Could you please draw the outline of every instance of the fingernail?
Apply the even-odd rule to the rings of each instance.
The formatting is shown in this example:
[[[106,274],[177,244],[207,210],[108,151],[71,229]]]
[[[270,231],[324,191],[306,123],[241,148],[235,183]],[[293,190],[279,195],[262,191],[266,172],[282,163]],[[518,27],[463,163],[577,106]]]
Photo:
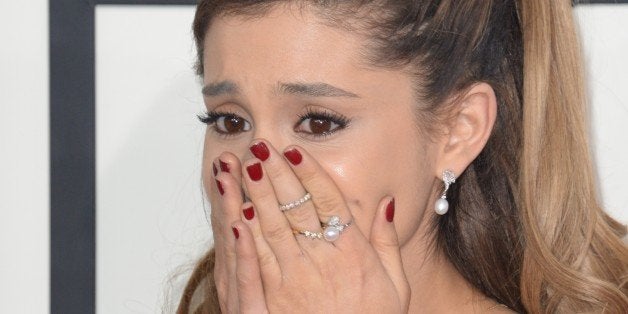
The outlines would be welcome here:
[[[386,209],[386,219],[388,222],[392,222],[394,217],[395,210],[394,197],[387,206]]]
[[[253,219],[255,214],[254,211],[253,207],[251,205],[251,207],[244,209],[243,212],[244,215],[247,220],[251,220]]]
[[[214,176],[216,176],[218,172],[216,165],[213,163],[212,164],[213,172]]]
[[[232,226],[232,230],[235,237],[237,240],[239,237],[239,232],[237,228],[233,227]]]
[[[261,165],[259,162],[249,166],[246,168],[249,176],[253,181],[258,181],[262,178],[263,174]]]
[[[225,162],[224,162],[221,160],[219,160],[220,167],[221,171],[226,172],[230,172],[229,165]]]
[[[301,163],[302,159],[302,155],[301,154],[297,149],[293,148],[284,152],[284,156],[295,166]]]
[[[220,194],[223,195],[224,195],[224,190],[220,181],[219,180],[215,180],[216,182],[217,187]]]
[[[264,161],[268,158],[270,153],[268,148],[265,144],[264,142],[258,142],[250,147],[250,150],[254,156],[262,161]]]

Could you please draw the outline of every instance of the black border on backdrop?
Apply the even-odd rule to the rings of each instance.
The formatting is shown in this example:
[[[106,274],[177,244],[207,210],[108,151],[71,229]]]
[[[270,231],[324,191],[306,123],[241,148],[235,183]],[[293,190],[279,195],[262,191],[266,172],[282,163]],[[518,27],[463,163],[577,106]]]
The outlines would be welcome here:
[[[196,5],[196,0],[90,0],[86,1],[68,0],[49,0],[50,121],[50,313],[96,313],[95,293],[96,250],[95,235],[96,227],[95,120],[95,29],[94,18],[96,5]]]
[[[95,235],[96,226],[95,121],[95,36],[94,13],[96,5],[195,5],[197,0],[90,0],[86,1],[68,0],[49,0],[50,72],[50,287],[50,313],[95,313],[96,240]],[[628,4],[628,0],[590,0],[573,2],[580,4]]]

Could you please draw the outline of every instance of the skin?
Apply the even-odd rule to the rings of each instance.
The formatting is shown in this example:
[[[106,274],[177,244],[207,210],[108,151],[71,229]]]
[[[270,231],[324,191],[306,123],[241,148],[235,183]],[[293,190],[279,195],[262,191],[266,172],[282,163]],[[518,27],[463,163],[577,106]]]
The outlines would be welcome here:
[[[438,126],[437,137],[422,133],[415,113],[420,103],[414,96],[412,79],[402,70],[388,70],[366,65],[360,54],[364,41],[357,35],[327,25],[310,11],[278,6],[261,18],[221,17],[214,20],[205,39],[204,72],[204,99],[208,112],[228,113],[237,117],[212,121],[205,137],[203,172],[204,185],[212,204],[212,219],[217,259],[215,277],[222,309],[226,312],[315,312],[328,311],[442,313],[505,311],[471,287],[437,250],[430,250],[430,222],[434,217],[433,204],[444,188],[439,176],[445,168],[461,174],[485,146],[495,120],[496,100],[491,86],[483,83],[474,84],[452,107],[451,115]],[[292,234],[292,229],[320,231],[319,221],[328,221],[330,215],[339,215],[343,222],[353,222],[333,244]],[[284,214],[276,206],[301,198],[307,189],[314,199]],[[249,146],[262,142],[269,148],[270,157],[263,161],[253,156]],[[318,117],[300,118],[309,112],[322,113],[346,117],[347,125]],[[295,149],[304,157],[300,164],[292,165],[283,155],[283,151]],[[264,174],[260,181],[252,180],[245,169],[259,163]],[[387,221],[387,208],[394,197],[394,223]],[[254,218],[247,220],[242,210],[253,206]],[[320,89],[322,82],[337,89]],[[303,92],[314,85],[316,92]],[[235,238],[233,228],[237,230],[239,237]]]

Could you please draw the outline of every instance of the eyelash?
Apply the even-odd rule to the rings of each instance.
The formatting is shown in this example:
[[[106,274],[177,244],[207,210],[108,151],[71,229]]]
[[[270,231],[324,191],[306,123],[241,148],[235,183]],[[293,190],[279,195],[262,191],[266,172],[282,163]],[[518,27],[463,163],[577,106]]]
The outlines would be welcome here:
[[[240,117],[234,113],[228,112],[211,111],[207,111],[202,115],[197,115],[197,117],[202,123],[210,125],[216,122],[217,119],[221,117],[230,118],[236,117]]]
[[[295,131],[302,123],[308,119],[316,119],[325,120],[329,121],[338,125],[336,129],[332,131],[319,134],[312,134],[304,132],[299,132],[306,135],[315,138],[323,139],[331,135],[348,127],[351,121],[350,119],[343,115],[327,111],[320,110],[316,110],[312,108],[308,108],[305,114],[299,115],[299,120],[294,126]]]
[[[335,129],[329,132],[318,134],[309,133],[301,131],[296,131],[298,132],[315,139],[324,139],[331,135],[348,127],[351,121],[350,119],[343,115],[322,110],[317,110],[312,108],[308,108],[305,114],[298,115],[298,122],[292,127],[296,130],[305,121],[309,119],[316,119],[329,121],[337,125]],[[209,125],[215,124],[218,119],[224,117],[225,119],[234,118],[244,119],[232,112],[209,111],[204,113],[204,115],[197,115],[198,119],[203,123]],[[227,133],[219,132],[214,125],[213,131],[223,137],[229,137],[238,135],[240,133]]]
[[[201,115],[196,115],[199,121],[209,126],[214,125],[211,129],[213,132],[223,138],[227,138],[232,137],[238,135],[237,133],[226,133],[218,131],[215,125],[216,121],[220,118],[224,117],[225,119],[234,118],[242,118],[238,115],[232,112],[222,111],[224,112],[218,111],[208,111]]]

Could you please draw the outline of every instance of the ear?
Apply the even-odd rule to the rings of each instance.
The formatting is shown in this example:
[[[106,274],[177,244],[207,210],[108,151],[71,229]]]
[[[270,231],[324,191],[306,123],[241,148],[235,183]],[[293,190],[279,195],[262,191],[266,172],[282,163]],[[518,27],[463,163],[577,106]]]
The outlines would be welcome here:
[[[487,143],[496,119],[497,101],[493,88],[488,83],[477,83],[470,88],[453,106],[450,112],[453,113],[444,125],[445,133],[439,141],[440,147],[437,161],[436,162],[436,177],[441,178],[443,170],[448,169],[452,170],[455,174],[457,178],[479,154]]]

